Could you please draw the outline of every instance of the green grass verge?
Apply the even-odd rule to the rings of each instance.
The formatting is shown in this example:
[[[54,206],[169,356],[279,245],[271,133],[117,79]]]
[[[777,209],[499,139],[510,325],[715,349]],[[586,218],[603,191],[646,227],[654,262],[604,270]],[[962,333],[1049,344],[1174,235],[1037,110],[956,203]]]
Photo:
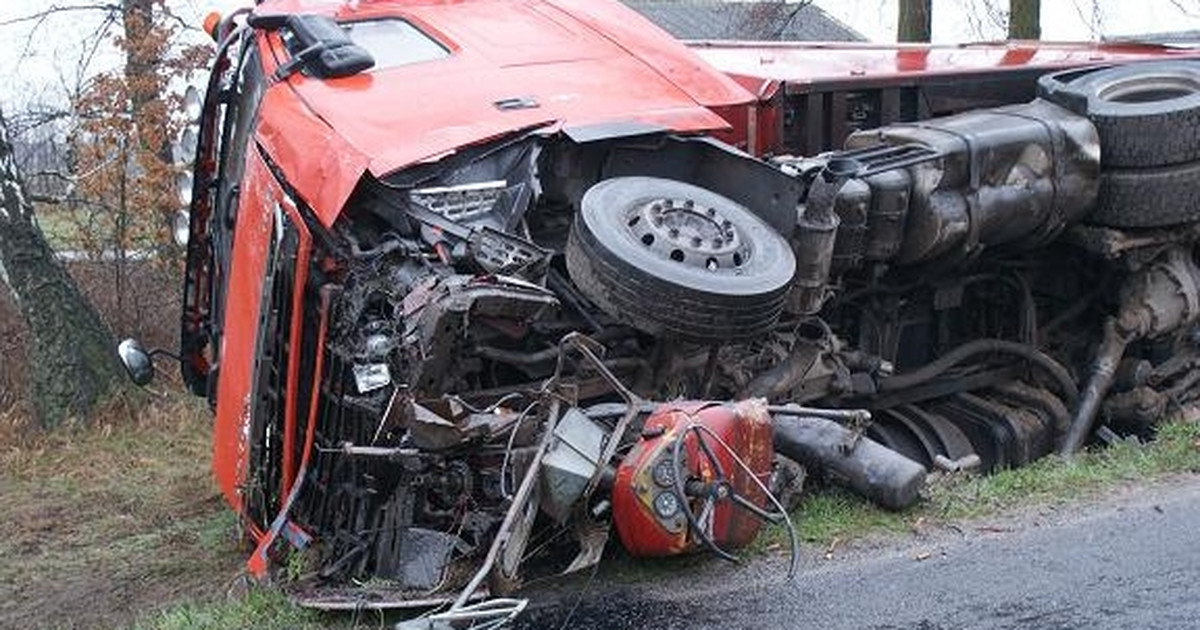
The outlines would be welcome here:
[[[90,208],[73,208],[66,205],[35,204],[35,219],[49,245],[56,251],[81,251],[94,253],[113,249],[117,234],[114,213]],[[125,248],[129,250],[152,249],[161,244],[147,235],[143,226],[141,231],[129,228]],[[139,217],[130,217],[135,221]]]
[[[1123,483],[1145,480],[1172,474],[1200,472],[1200,423],[1173,423],[1162,426],[1157,440],[1148,444],[1126,441],[1069,459],[1054,456],[1045,458],[1029,466],[986,477],[969,477],[932,485],[930,499],[923,508],[931,515],[941,518],[958,519],[984,516],[1005,509],[1025,505],[1064,501],[1090,496]]]
[[[234,533],[235,519],[219,497],[210,478],[211,417],[202,402],[170,397],[155,400],[133,418],[120,404],[97,417],[93,427],[65,426],[51,433],[26,436],[19,418],[10,418],[0,425],[0,501],[4,508],[5,531],[0,544],[0,627],[109,628],[133,622],[137,610],[145,613],[184,602],[218,598],[241,562]]]
[[[232,628],[280,629],[301,630],[324,628],[319,615],[297,607],[284,595],[277,590],[265,588],[254,588],[239,598],[219,602],[201,603],[189,603],[167,610],[156,613],[134,625],[132,630],[226,630]]]
[[[57,251],[84,249],[94,244],[98,234],[107,234],[112,231],[109,221],[104,221],[99,217],[81,210],[73,210],[64,206],[39,204],[35,208],[36,221],[48,243]]]

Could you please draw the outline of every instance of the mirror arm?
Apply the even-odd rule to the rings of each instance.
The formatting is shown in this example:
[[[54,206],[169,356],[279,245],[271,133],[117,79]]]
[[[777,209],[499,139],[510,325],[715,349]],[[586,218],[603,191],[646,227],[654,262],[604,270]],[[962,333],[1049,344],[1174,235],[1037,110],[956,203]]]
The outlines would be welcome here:
[[[151,358],[159,356],[165,356],[178,362],[184,361],[180,355],[164,348],[155,348],[148,351],[147,353]]]
[[[272,80],[276,83],[284,81],[298,70],[304,64],[313,57],[323,52],[326,48],[326,44],[322,42],[318,42],[313,44],[296,54],[288,61],[276,69],[272,76]]]

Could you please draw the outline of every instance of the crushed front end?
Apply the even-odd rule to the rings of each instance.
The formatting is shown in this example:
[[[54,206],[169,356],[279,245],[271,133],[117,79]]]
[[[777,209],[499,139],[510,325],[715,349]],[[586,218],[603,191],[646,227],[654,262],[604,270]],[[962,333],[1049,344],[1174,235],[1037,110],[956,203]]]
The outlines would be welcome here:
[[[251,567],[263,572],[283,539],[303,548],[306,580],[297,586],[305,602],[323,607],[424,602],[447,593],[505,593],[524,578],[581,569],[598,562],[616,515],[645,514],[671,542],[641,550],[654,556],[707,546],[737,548],[751,540],[761,522],[787,519],[783,507],[768,503],[777,475],[766,403],[661,404],[650,401],[739,399],[739,386],[719,356],[722,349],[770,334],[783,313],[795,263],[790,247],[768,221],[784,224],[800,193],[797,182],[774,167],[707,140],[683,139],[663,133],[575,142],[568,135],[526,132],[459,152],[445,161],[404,170],[385,178],[364,177],[344,211],[324,235],[311,239],[310,271],[301,289],[289,244],[308,240],[286,236],[303,228],[284,220],[278,286],[266,311],[282,322],[261,349],[246,478],[237,491],[263,533]],[[707,174],[741,171],[735,185],[778,200],[779,213],[762,217],[692,181]],[[662,485],[662,469],[651,475],[624,457],[657,437],[657,452],[680,487]],[[668,266],[640,278],[664,278],[655,300],[651,287],[638,288],[636,270],[615,271],[643,251]],[[590,208],[620,210],[619,222],[603,217],[584,234],[575,217]],[[297,343],[291,339],[293,307],[305,318]],[[287,387],[287,366],[296,347],[296,389]],[[632,250],[629,256],[596,249],[616,242]],[[658,484],[620,483],[623,477],[660,477]],[[661,237],[669,248],[661,256],[646,242]],[[710,531],[710,541],[688,532]]]

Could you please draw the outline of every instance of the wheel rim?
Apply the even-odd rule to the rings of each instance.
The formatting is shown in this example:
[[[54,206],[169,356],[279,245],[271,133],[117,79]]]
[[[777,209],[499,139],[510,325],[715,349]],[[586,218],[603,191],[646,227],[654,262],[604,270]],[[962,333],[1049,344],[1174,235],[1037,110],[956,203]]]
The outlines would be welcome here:
[[[1157,75],[1148,76],[1118,81],[1101,89],[1097,95],[1102,100],[1115,103],[1132,104],[1158,102],[1186,97],[1200,92],[1200,84],[1188,77]]]
[[[623,210],[623,221],[628,237],[662,260],[679,266],[700,269],[715,273],[736,273],[752,255],[749,239],[744,237],[736,223],[722,210],[687,198],[663,197],[641,202]]]
[[[660,178],[632,176],[607,179],[590,187],[583,197],[564,250],[567,271],[582,293],[612,317],[648,333],[698,340],[724,340],[758,336],[776,322],[794,275],[795,260],[788,241],[745,207],[698,186]]]

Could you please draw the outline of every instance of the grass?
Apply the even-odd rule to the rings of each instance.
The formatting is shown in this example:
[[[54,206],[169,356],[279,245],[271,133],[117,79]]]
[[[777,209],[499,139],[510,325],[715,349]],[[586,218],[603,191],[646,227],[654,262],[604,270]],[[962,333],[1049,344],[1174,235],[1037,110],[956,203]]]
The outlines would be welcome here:
[[[233,518],[216,492],[209,472],[211,419],[203,404],[171,396],[153,401],[147,410],[130,419],[115,407],[92,428],[66,427],[49,435],[25,436],[16,420],[6,417],[0,429],[0,500],[4,506],[5,534],[0,543],[0,627],[113,627],[132,622],[136,615],[197,598],[214,598],[221,594],[240,566]]]
[[[1088,497],[1121,484],[1160,477],[1171,474],[1200,472],[1200,423],[1169,423],[1162,425],[1157,440],[1148,444],[1126,441],[1069,459],[1053,456],[1042,459],[1032,465],[986,477],[949,478],[931,487],[931,496],[925,507],[931,516],[952,519],[974,518],[1025,505],[1059,502]]]
[[[906,521],[905,514],[885,511],[858,496],[840,488],[829,488],[822,492],[808,496],[792,516],[801,540],[808,543],[831,544],[836,540],[853,538],[871,532],[892,532],[904,530]]]
[[[113,248],[117,235],[117,227],[114,223],[115,214],[93,208],[79,208],[66,205],[44,204],[35,204],[35,217],[38,225],[47,241],[55,251],[81,251],[95,253]],[[157,244],[153,238],[147,238],[143,226],[130,228],[127,237],[130,241],[125,245],[128,250],[153,249]]]
[[[1200,424],[1164,424],[1157,441],[1147,444],[1124,442],[1105,449],[1088,452],[1069,460],[1051,456],[1026,467],[986,476],[948,476],[933,480],[925,500],[913,508],[900,512],[888,512],[847,491],[831,487],[808,496],[793,514],[803,544],[831,552],[842,543],[874,535],[893,535],[916,531],[925,526],[999,514],[1010,509],[1083,500],[1124,484],[1155,479],[1175,474],[1200,472]],[[164,613],[134,629],[172,630],[243,626],[263,628],[307,628],[320,623],[345,627],[359,627],[355,622],[336,618],[324,618],[292,609],[279,595],[257,594],[242,600],[201,606],[190,605]],[[706,559],[698,556],[643,561],[616,552],[599,574],[602,581],[626,585],[678,574],[701,566]],[[786,534],[779,528],[771,528],[745,553],[762,555],[786,548]]]
[[[204,603],[189,602],[174,608],[156,613],[140,621],[133,626],[133,630],[226,630],[232,628],[287,628],[291,630],[315,629],[324,627],[318,615],[296,607],[280,591],[264,588],[254,588],[238,599]]]
[[[97,217],[82,210],[73,210],[65,206],[38,204],[35,208],[35,216],[44,236],[53,248],[57,251],[82,249],[93,240],[88,234],[99,232],[108,233],[111,227],[97,225]]]
[[[111,417],[92,429],[69,429],[38,438],[19,438],[11,420],[0,416],[0,499],[6,507],[5,532],[0,544],[0,627],[127,628],[134,630],[171,630],[244,627],[284,629],[381,627],[378,617],[327,616],[295,608],[280,591],[263,587],[240,588],[243,553],[237,549],[235,519],[213,488],[209,471],[211,419],[202,402],[161,397],[136,418]],[[1200,472],[1200,423],[1165,424],[1157,441],[1143,445],[1128,441],[1067,460],[1050,456],[1030,466],[989,476],[944,476],[933,480],[922,503],[903,512],[887,512],[848,492],[830,487],[810,494],[793,514],[804,546],[830,552],[843,543],[876,535],[905,535],[926,526],[998,515],[1011,509],[1084,500],[1116,487],[1176,474]],[[626,586],[706,567],[705,556],[648,561],[631,559],[614,549],[599,573],[599,582]],[[786,549],[786,534],[772,527],[745,554],[769,555]]]

